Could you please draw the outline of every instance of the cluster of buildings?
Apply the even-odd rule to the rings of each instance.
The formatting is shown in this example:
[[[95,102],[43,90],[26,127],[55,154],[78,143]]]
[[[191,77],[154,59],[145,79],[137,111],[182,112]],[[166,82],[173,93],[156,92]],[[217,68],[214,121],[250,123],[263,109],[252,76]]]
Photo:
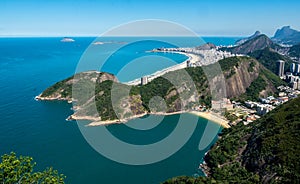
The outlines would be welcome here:
[[[266,98],[260,98],[260,101],[258,102],[251,101],[247,101],[243,104],[236,102],[232,101],[234,109],[229,111],[229,112],[237,117],[240,117],[238,121],[242,121],[245,125],[255,120],[260,118],[260,116],[264,115],[269,112],[276,108],[276,106],[277,106],[286,102],[300,95],[300,91],[299,90],[295,90],[288,86],[279,86],[278,89],[279,90],[278,97],[270,96]]]
[[[277,106],[286,102],[300,95],[300,63],[291,63],[289,71],[285,73],[285,62],[280,60],[276,62],[277,66],[277,73],[279,77],[289,83],[289,86],[278,86],[279,93],[275,96],[277,97],[271,96],[266,97],[268,98],[260,98],[259,102],[249,101],[243,103],[232,101],[232,104],[229,99],[224,99],[220,101],[212,101],[212,109],[218,109],[222,108],[226,109],[229,114],[235,116],[237,120],[236,120],[229,125],[234,125],[238,122],[242,121],[245,125],[258,119],[263,115],[264,115],[276,108]]]
[[[269,100],[260,100],[263,102],[258,102],[246,101],[245,103],[246,107],[253,109],[257,110],[256,111],[256,114],[259,115],[263,115],[269,112],[275,108],[275,104],[271,103],[271,101]],[[268,99],[272,99],[275,97],[271,96],[269,97],[268,98]],[[267,103],[268,102],[270,103]]]
[[[204,49],[200,49],[196,47],[194,48],[160,48],[153,51],[166,52],[170,52],[181,53],[192,54],[198,59],[188,61],[187,63],[187,67],[191,67],[204,66],[212,64],[222,59],[235,56],[243,56],[238,54],[233,54],[229,52],[225,51],[218,50],[218,48]]]
[[[218,110],[219,109],[224,109],[231,110],[233,109],[233,105],[230,100],[231,99],[225,98],[220,99],[222,100],[215,101],[217,100],[212,100],[212,109]]]
[[[280,78],[285,80],[285,81],[289,83],[290,87],[295,90],[300,90],[300,63],[292,63],[290,66],[290,71],[285,73],[285,62],[281,60],[280,60],[276,62],[277,69],[277,73]]]

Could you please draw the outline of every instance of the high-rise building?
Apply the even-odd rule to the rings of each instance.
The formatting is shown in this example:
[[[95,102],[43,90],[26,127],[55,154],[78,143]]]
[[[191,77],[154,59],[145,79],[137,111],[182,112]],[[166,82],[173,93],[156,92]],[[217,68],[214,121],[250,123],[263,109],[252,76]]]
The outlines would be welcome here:
[[[292,89],[296,90],[298,87],[298,83],[296,82],[292,82],[291,85]]]
[[[296,69],[296,73],[299,74],[300,74],[300,64],[295,65],[297,66]]]
[[[283,77],[284,75],[284,68],[285,62],[281,60],[278,60],[276,64],[277,64],[277,73],[279,77]]]
[[[146,85],[148,82],[148,78],[145,76],[141,78],[141,85]]]
[[[293,63],[290,65],[290,71],[291,73],[295,73],[296,65],[297,64]]]
[[[187,62],[187,67],[190,67],[191,65],[191,64],[190,60],[187,60],[186,64]]]

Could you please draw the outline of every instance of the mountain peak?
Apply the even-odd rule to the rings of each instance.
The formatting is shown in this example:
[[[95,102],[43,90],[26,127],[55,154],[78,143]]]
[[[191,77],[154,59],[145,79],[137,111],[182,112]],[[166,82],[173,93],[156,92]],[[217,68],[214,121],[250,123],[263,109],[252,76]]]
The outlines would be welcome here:
[[[277,30],[273,38],[272,39],[276,42],[286,44],[290,44],[294,45],[300,42],[300,32],[291,28],[291,26],[285,26],[280,29]]]
[[[229,48],[226,50],[236,54],[248,54],[253,52],[257,50],[261,50],[266,48],[268,47],[276,50],[277,49],[277,45],[273,43],[271,39],[267,36],[264,34],[260,34],[256,36],[255,36],[252,38],[235,47]]]
[[[246,42],[247,41],[252,39],[262,34],[261,33],[260,31],[256,31],[254,34],[248,37],[237,41],[236,44],[236,45],[240,45]]]
[[[262,33],[259,31],[257,31],[253,34],[256,35],[260,35]]]

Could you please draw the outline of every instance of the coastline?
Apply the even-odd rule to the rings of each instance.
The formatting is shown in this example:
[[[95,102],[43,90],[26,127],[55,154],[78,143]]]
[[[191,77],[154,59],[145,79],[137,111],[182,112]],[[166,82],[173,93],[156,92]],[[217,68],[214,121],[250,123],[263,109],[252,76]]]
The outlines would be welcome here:
[[[210,112],[187,111],[186,111],[179,111],[175,112],[167,113],[161,112],[149,113],[145,113],[137,115],[136,115],[123,119],[108,120],[102,121],[99,118],[87,116],[80,116],[72,115],[67,118],[67,120],[86,120],[93,121],[87,125],[85,126],[92,126],[90,127],[97,126],[103,126],[115,124],[119,124],[126,123],[131,120],[138,118],[140,118],[146,115],[156,115],[167,116],[179,114],[187,113],[206,119],[211,122],[216,123],[223,127],[224,128],[228,128],[230,127],[228,123],[229,122],[223,119],[223,118],[216,115]]]
[[[54,97],[41,97],[42,94],[39,95],[34,97],[35,100],[38,101],[65,101],[70,104],[70,103],[74,102],[68,98]]]
[[[149,82],[156,78],[157,78],[169,72],[170,72],[186,68],[188,67],[188,62],[192,63],[196,63],[200,59],[197,55],[189,53],[174,51],[168,51],[168,53],[174,53],[184,55],[188,57],[187,59],[182,62],[172,66],[166,68],[149,75],[143,76],[146,77],[147,77]],[[125,84],[130,85],[139,85],[140,83],[140,78],[127,82],[123,83]],[[165,52],[163,51],[150,51],[153,52]]]
[[[214,113],[210,112],[204,112],[194,111],[190,111],[189,113],[203,118],[218,124],[225,128],[230,128],[229,122],[226,120],[219,116]]]
[[[127,123],[129,121],[133,119],[140,118],[146,115],[159,115],[166,116],[178,114],[187,113],[206,119],[214,123],[216,123],[220,125],[224,128],[230,128],[229,122],[222,117],[214,113],[210,112],[190,111],[179,111],[175,112],[168,113],[162,112],[158,112],[144,113],[137,115],[136,115],[123,119],[108,120],[102,121],[99,117],[87,116],[77,116],[73,114],[66,118],[67,121],[78,120],[84,120],[93,121],[86,126],[99,126],[115,124]],[[68,103],[72,103],[72,101],[66,98],[42,97],[39,95],[34,98],[34,99],[38,101],[65,101]]]
[[[73,114],[69,116],[66,120],[70,121],[73,120],[84,120],[93,121],[86,126],[99,126],[115,124],[127,123],[128,121],[133,119],[142,117],[149,114],[167,116],[177,114],[188,113],[196,116],[201,117],[210,121],[218,124],[225,128],[229,128],[230,127],[227,120],[224,120],[224,118],[218,115],[211,112],[205,112],[193,111],[189,110],[191,111],[179,111],[170,113],[160,112],[148,113],[144,113],[128,117],[129,118],[111,120],[107,120],[101,121],[101,117],[85,116],[76,116],[76,114]],[[192,64],[197,62],[201,60],[200,56],[197,55],[192,53],[177,51],[168,51],[153,50],[148,52],[166,52],[179,54],[187,56],[188,58],[184,61],[180,63],[161,70],[154,73],[146,76],[148,79],[148,81],[150,81],[165,74],[169,72],[174,71],[185,68],[187,68],[189,64]],[[37,96],[36,95],[35,100],[56,101],[54,100],[62,101],[66,101],[69,103],[73,103],[71,102],[73,101],[68,98],[54,97],[41,97],[41,94]],[[135,79],[135,80],[128,82],[122,84],[133,85],[139,85],[140,83],[140,79]]]
[[[138,118],[140,118],[147,115],[163,115],[168,116],[177,114],[186,113],[186,111],[177,111],[179,112],[165,113],[161,112],[151,113],[145,113],[137,115],[132,116],[128,118],[123,119],[109,120],[104,121],[98,120],[100,121],[94,121],[88,124],[87,126],[99,126],[115,124],[127,123],[129,121]],[[91,119],[87,119],[79,117],[79,119],[84,120],[93,120]],[[76,120],[76,118],[74,119],[73,117],[73,120]]]

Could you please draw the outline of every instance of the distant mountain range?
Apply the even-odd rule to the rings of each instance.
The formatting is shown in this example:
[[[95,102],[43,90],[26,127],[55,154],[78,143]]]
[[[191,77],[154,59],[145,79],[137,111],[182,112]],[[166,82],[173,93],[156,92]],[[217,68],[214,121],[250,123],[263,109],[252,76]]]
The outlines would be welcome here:
[[[260,34],[255,36],[254,35],[250,38],[245,39],[243,43],[239,45],[234,47],[224,48],[224,50],[228,51],[234,54],[245,54],[245,55],[253,52],[257,50],[261,50],[267,48],[271,48],[275,50],[280,50],[281,48],[282,47],[273,42],[270,38],[263,34]]]
[[[300,43],[300,31],[298,31],[293,29],[292,30],[290,26],[285,26],[280,29],[277,30],[274,36],[273,38],[272,36],[272,40],[277,43],[287,44],[291,45],[295,45]]]
[[[286,45],[296,45],[300,44],[300,31],[295,30],[293,29],[289,26],[285,26],[280,29],[277,30],[275,34],[272,38],[270,38],[274,43]],[[257,31],[252,35],[250,36],[239,40],[234,43],[238,46],[241,45],[250,40],[262,35],[263,34],[259,31]]]
[[[221,50],[230,52],[234,54],[239,54],[248,55],[256,59],[267,68],[276,74],[276,61],[281,60],[286,61],[286,70],[292,62],[298,62],[300,59],[300,44],[289,46],[280,45],[276,43],[266,35],[261,33],[257,31],[255,34],[249,37],[242,40],[238,41],[236,46],[232,47],[223,47],[219,49]]]

